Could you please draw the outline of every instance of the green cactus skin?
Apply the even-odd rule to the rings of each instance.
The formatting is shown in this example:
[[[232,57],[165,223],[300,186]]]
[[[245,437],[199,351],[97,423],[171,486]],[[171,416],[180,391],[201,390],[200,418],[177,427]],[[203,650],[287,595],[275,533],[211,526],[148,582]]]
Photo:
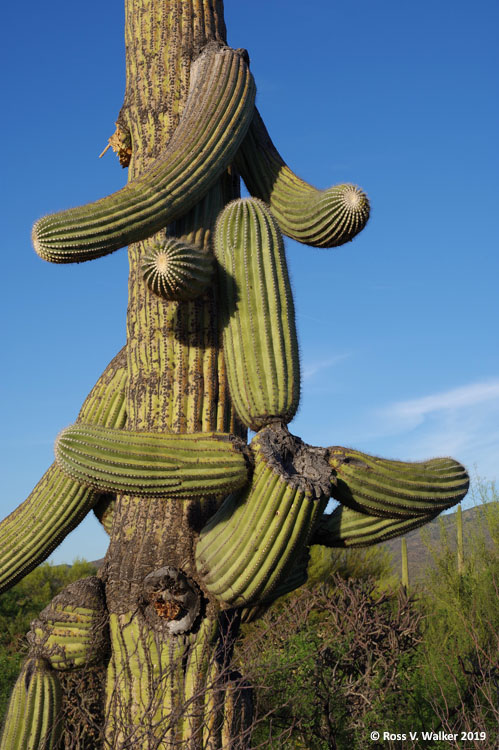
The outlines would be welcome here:
[[[61,732],[61,688],[56,674],[43,658],[31,658],[26,661],[16,682],[10,699],[0,743],[0,750],[56,750]]]
[[[99,495],[70,479],[54,463],[45,474],[25,501],[0,523],[0,591],[6,590],[49,556],[65,537],[75,528],[98,501]],[[127,376],[125,367],[126,353],[124,348],[112,361],[90,393],[83,405],[78,419],[94,424],[119,428],[124,425],[126,417],[124,407]]]
[[[244,442],[235,436],[222,433],[163,434],[117,430],[77,423],[63,431],[57,438],[55,449],[57,465],[69,476],[84,485],[101,491],[133,494],[139,497],[202,497],[206,495],[224,495],[245,485],[249,477],[249,452]]]
[[[93,508],[94,513],[97,519],[102,525],[107,534],[111,535],[113,519],[114,519],[114,512],[116,504],[116,497],[112,494],[106,494],[101,496],[96,504]]]
[[[238,415],[243,423],[255,431],[273,421],[289,422],[295,414],[299,403],[300,387],[299,356],[292,297],[281,233],[267,206],[263,202],[253,199],[241,199],[228,204],[219,216],[215,232],[215,252],[219,265],[218,281],[222,311],[224,352],[231,397]]]
[[[156,246],[145,255],[142,265],[144,279],[149,288],[156,294],[169,300],[176,300],[181,301],[195,298],[204,292],[210,281],[213,270],[212,258],[194,245],[189,245],[169,237],[165,242]]]
[[[299,242],[316,247],[326,248],[339,246],[353,239],[365,226],[369,217],[370,209],[367,197],[361,189],[351,184],[336,185],[326,190],[318,190],[295,175],[284,162],[274,145],[257,110],[255,110],[252,124],[237,154],[236,165],[250,193],[268,203],[283,234]]]
[[[294,463],[302,462],[297,456],[307,454],[307,447],[298,441],[299,449],[285,428],[272,426],[261,430],[253,439],[251,444],[255,455],[255,467],[251,485],[239,494],[229,496],[201,532],[196,551],[196,564],[207,590],[228,606],[250,606],[271,599],[273,591],[285,580],[295,561],[296,555],[306,545],[327,502],[327,495],[317,482],[306,478],[306,467],[302,466],[302,473],[297,475]],[[317,452],[313,462],[318,472],[321,464],[321,455]],[[286,469],[279,460],[282,453],[288,456]]]
[[[94,203],[44,217],[34,225],[32,238],[36,252],[45,260],[57,263],[81,262],[102,256],[131,243],[146,239],[191,209],[207,192],[230,164],[250,124],[254,108],[255,86],[247,65],[242,56],[233,50],[210,44],[192,65],[190,91],[180,123],[162,156],[152,163],[146,171],[119,191]]]
[[[320,520],[311,541],[311,545],[320,545],[330,547],[365,547],[380,543],[392,538],[409,532],[431,521],[438,515],[439,511],[410,518],[388,518],[361,513],[346,506],[339,505],[331,514],[325,514]]]
[[[90,577],[71,584],[64,588],[40,614],[38,618],[31,623],[31,629],[27,636],[28,641],[34,653],[45,658],[55,670],[67,670],[101,662],[109,648],[109,635],[107,626],[108,616],[105,604],[102,582],[96,577]]]
[[[427,513],[440,512],[458,503],[467,493],[469,486],[469,477],[463,466],[451,458],[437,458],[422,462],[402,462],[378,458],[349,448],[335,447],[329,449],[329,462],[334,471],[332,481],[331,496],[348,507],[372,515],[393,518],[408,518]]]

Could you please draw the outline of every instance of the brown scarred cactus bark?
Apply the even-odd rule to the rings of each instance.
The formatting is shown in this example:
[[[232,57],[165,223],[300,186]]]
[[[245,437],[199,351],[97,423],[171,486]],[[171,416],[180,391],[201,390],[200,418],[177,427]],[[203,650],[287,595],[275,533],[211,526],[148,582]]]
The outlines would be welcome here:
[[[13,693],[0,750],[20,750],[34,746],[155,750],[178,747],[211,750],[249,748],[252,716],[251,689],[230,662],[239,622],[257,616],[278,597],[305,583],[310,545],[368,545],[427,521],[465,496],[468,480],[463,467],[448,458],[415,465],[382,460],[345,448],[313,448],[290,434],[286,426],[299,407],[300,371],[293,303],[281,233],[313,246],[332,247],[350,241],[369,220],[369,204],[362,189],[342,184],[321,192],[296,177],[277,152],[254,105],[255,89],[247,52],[227,46],[222,0],[126,0],[126,93],[110,143],[129,172],[128,185],[110,197],[38,220],[32,233],[36,251],[49,262],[88,261],[129,244],[130,275],[126,349],[113,360],[85,402],[76,425],[62,432],[56,444],[56,463],[21,507],[0,525],[0,584],[11,585],[47,555],[92,507],[111,537],[100,579],[67,588],[34,622],[30,636],[31,652]],[[324,513],[330,495],[343,503],[332,517]],[[254,198],[239,200],[239,173]],[[80,684],[82,711],[75,713],[75,691]],[[249,447],[246,428],[258,430]]]

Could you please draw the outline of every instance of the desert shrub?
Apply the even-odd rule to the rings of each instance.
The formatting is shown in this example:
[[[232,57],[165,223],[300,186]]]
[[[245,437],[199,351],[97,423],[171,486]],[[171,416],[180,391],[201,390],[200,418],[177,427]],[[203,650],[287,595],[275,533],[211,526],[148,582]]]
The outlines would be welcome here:
[[[84,560],[76,560],[72,566],[44,563],[36,568],[17,584],[0,596],[0,722],[3,718],[9,697],[27,650],[25,635],[29,629],[31,621],[37,617],[39,613],[63,587],[76,580],[95,574],[96,568]]]
[[[375,579],[347,580],[336,574],[330,583],[299,593],[246,630],[246,636],[238,649],[238,657],[245,666],[246,675],[255,687],[256,707],[254,746],[282,747],[282,737],[287,733],[287,747],[300,747],[318,750],[371,746],[376,747],[369,739],[370,731],[380,727],[380,717],[390,704],[403,714],[411,668],[410,656],[419,642],[419,616],[402,588],[397,593],[377,592]],[[385,717],[381,726],[388,728]]]

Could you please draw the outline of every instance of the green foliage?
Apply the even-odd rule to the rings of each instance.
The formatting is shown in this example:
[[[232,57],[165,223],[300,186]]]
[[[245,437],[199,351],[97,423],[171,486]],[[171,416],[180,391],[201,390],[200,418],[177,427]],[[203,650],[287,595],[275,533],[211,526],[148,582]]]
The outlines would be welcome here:
[[[378,746],[369,739],[369,730],[400,732],[443,731],[449,733],[487,731],[486,741],[446,743],[446,747],[496,750],[499,717],[499,502],[494,485],[482,483],[475,488],[475,496],[488,501],[479,508],[479,525],[465,535],[464,571],[459,572],[453,532],[446,533],[442,522],[440,541],[432,547],[434,566],[427,569],[423,583],[411,589],[412,597],[403,604],[400,592],[386,590],[390,560],[379,546],[361,550],[337,550],[313,545],[306,586],[280,599],[261,620],[247,626],[237,655],[256,687],[258,716],[254,737],[254,746],[295,748],[360,750],[366,747],[400,750],[400,741],[386,741]],[[442,750],[442,742],[425,742],[426,750]],[[372,581],[370,573],[385,581],[385,591]],[[331,565],[341,576],[326,574]],[[407,742],[407,750],[421,746]]]
[[[82,578],[95,574],[96,570],[94,566],[83,560],[76,560],[72,566],[44,563],[27,575],[22,581],[0,596],[0,716],[4,715],[10,694],[27,650],[25,635],[30,627],[30,623],[61,589],[67,585]]]
[[[374,579],[344,581],[340,576],[335,576],[329,585],[323,585],[298,595],[277,613],[271,611],[258,626],[254,625],[253,637],[241,649],[246,668],[250,670],[252,684],[264,686],[257,691],[257,720],[254,739],[255,746],[263,742],[266,747],[301,747],[313,750],[328,750],[335,747],[366,747],[371,730],[390,727],[389,705],[393,716],[405,713],[410,697],[408,686],[415,665],[408,659],[419,641],[419,617],[404,592],[376,594]]]
[[[462,572],[459,568],[456,552],[442,523],[439,551],[433,550],[435,567],[428,570],[420,604],[424,617],[424,640],[421,647],[421,669],[420,702],[431,707],[432,712],[437,714],[443,726],[450,724],[457,730],[471,730],[474,725],[495,734],[499,717],[499,544],[499,503],[494,483],[479,482],[477,493],[490,501],[479,508],[479,523],[465,541],[465,553]]]
[[[396,580],[392,573],[392,555],[385,547],[375,546],[364,548],[352,548],[348,549],[332,548],[314,544],[310,550],[310,558],[307,569],[308,586],[323,582],[328,582],[336,573],[346,580],[352,578],[358,580],[364,580],[371,577],[375,578],[379,587],[387,587],[391,584],[395,585]]]

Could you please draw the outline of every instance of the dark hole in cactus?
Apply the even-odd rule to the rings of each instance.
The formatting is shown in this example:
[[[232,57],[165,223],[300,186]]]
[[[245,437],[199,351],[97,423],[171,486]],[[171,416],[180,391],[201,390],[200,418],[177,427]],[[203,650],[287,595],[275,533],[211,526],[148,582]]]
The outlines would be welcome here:
[[[205,608],[205,602],[200,590],[196,583],[178,568],[167,566],[151,572],[145,577],[141,594],[139,598],[139,607],[144,618],[150,626],[159,631],[165,630],[169,634],[180,634],[195,630],[199,623]]]

